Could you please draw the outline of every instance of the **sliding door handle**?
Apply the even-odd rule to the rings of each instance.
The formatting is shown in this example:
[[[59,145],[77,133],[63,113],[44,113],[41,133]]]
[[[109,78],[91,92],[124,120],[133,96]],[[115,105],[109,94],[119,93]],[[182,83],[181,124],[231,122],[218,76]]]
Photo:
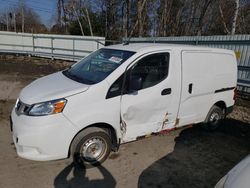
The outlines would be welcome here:
[[[188,91],[191,95],[192,91],[193,85],[194,84],[190,83],[188,89]]]

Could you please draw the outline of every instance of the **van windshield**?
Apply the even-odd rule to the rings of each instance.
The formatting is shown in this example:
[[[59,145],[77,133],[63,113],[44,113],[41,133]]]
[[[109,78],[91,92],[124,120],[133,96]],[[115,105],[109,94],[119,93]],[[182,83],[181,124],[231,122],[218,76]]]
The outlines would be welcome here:
[[[77,63],[67,70],[63,71],[63,74],[69,78],[78,82],[80,82],[86,84],[95,84],[103,80],[110,74],[125,61],[134,54],[135,54],[135,52],[120,50],[111,49],[107,49],[103,48],[104,49],[100,49],[86,57]]]

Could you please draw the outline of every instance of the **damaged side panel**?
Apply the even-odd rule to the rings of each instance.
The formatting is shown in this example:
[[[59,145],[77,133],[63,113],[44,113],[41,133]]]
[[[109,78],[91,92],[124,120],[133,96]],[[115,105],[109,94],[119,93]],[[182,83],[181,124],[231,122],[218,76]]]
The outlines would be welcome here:
[[[121,119],[120,128],[121,134],[123,138],[126,133],[126,122]]]
[[[122,135],[122,140],[126,141],[130,141],[135,140],[138,136],[150,134],[152,132],[159,132],[162,128],[162,121],[160,117],[164,116],[163,110],[164,110],[165,105],[164,105],[159,101],[155,100],[146,102],[147,101],[142,101],[138,100],[133,103],[132,105],[132,100],[129,106],[124,104],[122,111],[121,118],[121,124],[120,124]],[[126,99],[126,96],[123,97]]]
[[[168,112],[167,112],[164,117],[162,125],[162,130],[164,129],[164,125],[165,127],[168,122]]]
[[[122,134],[122,143],[132,141],[141,136],[149,135],[153,133],[157,133],[163,130],[175,128],[175,125],[179,107],[181,87],[181,71],[176,71],[181,69],[180,59],[175,60],[173,51],[165,51],[171,55],[169,55],[170,59],[169,58],[168,72],[165,78],[156,83],[153,79],[156,79],[155,73],[150,73],[149,77],[145,77],[144,80],[150,79],[146,84],[151,84],[151,78],[153,83],[155,82],[155,84],[149,87],[144,88],[129,94],[125,94],[121,96],[121,120],[120,126]],[[140,64],[139,70],[143,72],[142,76],[152,70],[159,70],[153,65],[148,65],[144,67]],[[171,92],[163,92],[167,90]],[[162,51],[156,53],[163,53]]]

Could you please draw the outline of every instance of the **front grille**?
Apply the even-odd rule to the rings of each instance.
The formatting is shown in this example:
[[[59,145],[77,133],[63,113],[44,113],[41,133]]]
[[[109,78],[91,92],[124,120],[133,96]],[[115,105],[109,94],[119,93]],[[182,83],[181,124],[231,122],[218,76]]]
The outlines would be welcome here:
[[[28,114],[29,108],[30,110],[30,105],[28,105],[19,100],[16,106],[16,111],[17,115],[26,114]]]

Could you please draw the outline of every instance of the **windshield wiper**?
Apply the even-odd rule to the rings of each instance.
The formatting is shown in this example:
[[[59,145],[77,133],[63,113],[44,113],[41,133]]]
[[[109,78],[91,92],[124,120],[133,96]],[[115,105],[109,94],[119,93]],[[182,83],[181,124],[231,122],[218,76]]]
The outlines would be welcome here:
[[[83,80],[82,79],[75,75],[70,73],[68,70],[64,70],[66,71],[63,71],[63,74],[69,78],[78,82],[81,82],[82,84]]]
[[[78,76],[73,74],[69,72],[69,69],[68,69],[64,71],[63,70],[63,74],[67,77],[75,81],[85,84],[94,84],[96,83],[92,81],[87,79],[82,79],[84,78],[78,77]]]

